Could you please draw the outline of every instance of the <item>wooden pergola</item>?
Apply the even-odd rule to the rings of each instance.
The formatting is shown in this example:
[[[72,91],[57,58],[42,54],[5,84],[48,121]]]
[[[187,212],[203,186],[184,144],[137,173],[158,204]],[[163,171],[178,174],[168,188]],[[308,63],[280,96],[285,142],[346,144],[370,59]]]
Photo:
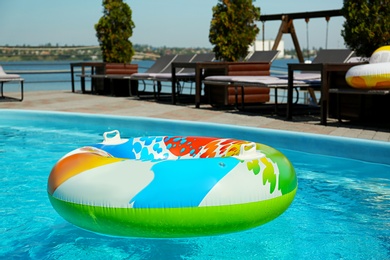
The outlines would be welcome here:
[[[291,35],[298,59],[300,62],[304,62],[304,59],[299,43],[293,23],[293,20],[298,19],[305,19],[306,23],[310,18],[326,18],[327,22],[331,17],[338,16],[343,16],[340,9],[336,10],[331,10],[310,12],[290,13],[283,14],[263,15],[260,16],[260,20],[263,24],[263,43],[264,41],[264,21],[270,21],[281,20],[282,22],[276,37],[272,50],[276,50],[279,44],[283,34],[287,34],[287,33]]]

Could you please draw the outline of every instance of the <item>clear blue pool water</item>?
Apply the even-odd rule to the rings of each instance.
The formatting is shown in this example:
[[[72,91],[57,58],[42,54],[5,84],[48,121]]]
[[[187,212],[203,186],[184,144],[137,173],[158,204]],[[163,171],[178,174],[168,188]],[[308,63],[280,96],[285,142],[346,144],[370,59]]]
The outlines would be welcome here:
[[[147,119],[38,112],[24,112],[9,110],[0,110],[0,259],[390,259],[390,144],[276,131],[218,125]],[[299,188],[296,198],[289,209],[276,220],[251,230],[226,235],[185,239],[148,239],[108,237],[81,230],[62,219],[51,206],[46,193],[47,178],[54,163],[67,152],[81,146],[102,141],[102,132],[118,128],[124,137],[147,135],[199,135],[240,138],[268,144],[282,151],[293,163],[298,174]]]

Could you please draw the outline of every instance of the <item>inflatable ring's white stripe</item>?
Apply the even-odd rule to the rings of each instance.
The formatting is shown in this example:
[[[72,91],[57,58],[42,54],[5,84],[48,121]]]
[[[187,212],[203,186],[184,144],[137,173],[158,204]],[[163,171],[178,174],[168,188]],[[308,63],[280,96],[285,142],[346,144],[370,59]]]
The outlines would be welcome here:
[[[348,70],[346,77],[352,77],[367,76],[371,76],[375,77],[380,76],[390,75],[390,62],[386,63],[379,63],[367,64],[355,66]]]
[[[360,65],[350,68],[347,72],[345,77],[348,84],[354,88],[365,89],[377,88],[378,89],[390,89],[390,61],[385,63],[377,63]]]

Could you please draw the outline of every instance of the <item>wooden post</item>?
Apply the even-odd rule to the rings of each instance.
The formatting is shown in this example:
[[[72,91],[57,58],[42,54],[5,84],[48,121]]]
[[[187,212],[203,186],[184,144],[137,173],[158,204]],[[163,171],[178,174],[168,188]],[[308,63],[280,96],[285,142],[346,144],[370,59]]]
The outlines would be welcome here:
[[[276,37],[275,40],[274,44],[272,48],[272,50],[277,50],[277,48],[279,44],[286,27],[286,23],[284,17],[282,18],[282,22]]]
[[[295,49],[297,54],[298,60],[302,63],[304,62],[304,58],[299,44],[298,38],[296,34],[292,19],[290,19],[288,15],[283,15],[282,18],[282,22],[275,40],[272,50],[277,50],[277,48],[281,40],[282,36],[284,33],[288,33],[291,35]]]
[[[299,44],[298,38],[296,34],[295,29],[293,25],[293,20],[291,20],[290,19],[291,23],[289,23],[289,32],[291,35],[294,45],[297,55],[299,61],[302,63],[304,62],[304,58]]]

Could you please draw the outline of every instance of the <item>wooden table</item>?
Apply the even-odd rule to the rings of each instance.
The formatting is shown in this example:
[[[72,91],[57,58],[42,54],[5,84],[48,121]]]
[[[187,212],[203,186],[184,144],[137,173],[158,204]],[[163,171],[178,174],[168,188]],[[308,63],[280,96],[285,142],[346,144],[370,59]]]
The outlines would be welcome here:
[[[72,92],[75,92],[75,87],[74,72],[74,68],[77,67],[81,67],[81,75],[85,75],[85,69],[86,67],[90,67],[91,71],[91,75],[95,74],[96,72],[96,68],[105,66],[103,62],[79,62],[77,63],[72,63],[70,64],[71,74],[71,80]],[[81,89],[82,93],[85,93],[85,77],[81,77],[80,79],[81,85]]]
[[[292,120],[293,108],[293,79],[294,71],[303,71],[320,72],[321,76],[321,80],[320,89],[321,93],[320,108],[320,122],[323,126],[327,124],[328,110],[329,100],[330,78],[333,73],[341,72],[345,72],[353,66],[363,64],[361,63],[338,63],[316,64],[300,64],[288,64],[288,86],[287,109],[287,120]]]
[[[172,104],[176,104],[176,82],[178,78],[176,74],[176,68],[193,68],[195,72],[195,107],[198,108],[200,107],[201,99],[202,84],[203,76],[203,70],[206,69],[218,68],[227,69],[228,62],[174,62],[171,64],[172,78]]]

